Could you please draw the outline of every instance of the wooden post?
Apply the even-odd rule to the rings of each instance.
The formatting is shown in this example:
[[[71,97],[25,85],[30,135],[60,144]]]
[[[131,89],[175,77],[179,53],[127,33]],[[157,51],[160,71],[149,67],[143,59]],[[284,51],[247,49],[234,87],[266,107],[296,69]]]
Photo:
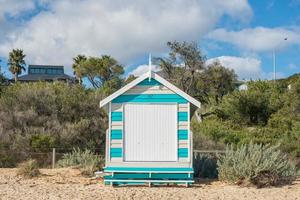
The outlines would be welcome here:
[[[56,157],[55,152],[56,154],[55,148],[53,148],[52,155],[52,169],[56,168],[55,167],[55,155]]]

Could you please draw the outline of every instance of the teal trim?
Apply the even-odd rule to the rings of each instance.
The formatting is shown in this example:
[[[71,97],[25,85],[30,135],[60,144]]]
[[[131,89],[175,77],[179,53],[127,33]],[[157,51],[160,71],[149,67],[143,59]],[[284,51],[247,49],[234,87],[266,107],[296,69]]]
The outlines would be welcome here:
[[[144,185],[149,183],[149,180],[143,180],[145,181],[139,180],[141,181],[135,180],[137,181],[133,180],[129,181],[123,180],[114,179],[110,180],[105,180],[104,178],[104,184],[107,185],[112,185],[116,186],[125,185]],[[180,184],[186,184],[191,185],[193,182],[194,184],[194,180],[174,180],[174,182],[171,182],[166,180],[165,182],[163,181],[158,182],[158,180],[152,180],[151,183],[153,185],[162,185],[167,183]]]
[[[178,112],[178,121],[188,121],[188,112]]]
[[[187,140],[188,138],[188,130],[178,130],[178,140]]]
[[[183,158],[187,158],[188,156],[188,148],[178,148],[178,157]]]
[[[122,103],[126,102],[139,103],[164,103],[168,102],[177,103],[187,103],[188,101],[179,95],[177,94],[136,94],[134,95],[121,95],[116,98],[111,102],[116,103]]]
[[[146,86],[159,85],[163,85],[161,83],[154,79],[151,79],[150,82],[148,78],[144,80],[137,85],[142,86]]]
[[[153,174],[147,173],[120,173],[116,172],[112,175],[103,177],[107,180],[114,179],[150,179],[148,180],[155,179],[175,179],[179,179],[192,180],[193,178],[193,173],[154,173]]]
[[[122,148],[111,148],[110,151],[110,157],[117,157],[115,158],[119,157],[122,157]]]
[[[122,135],[123,131],[118,129],[116,130],[111,130],[111,139],[122,139],[122,137],[123,133]]]
[[[179,172],[193,173],[193,168],[159,168],[150,168],[132,167],[107,167],[103,169],[105,170],[103,171],[108,172],[120,172],[125,171],[132,172],[136,172],[140,171],[145,172]]]
[[[121,112],[111,112],[111,121],[123,121],[123,113]]]

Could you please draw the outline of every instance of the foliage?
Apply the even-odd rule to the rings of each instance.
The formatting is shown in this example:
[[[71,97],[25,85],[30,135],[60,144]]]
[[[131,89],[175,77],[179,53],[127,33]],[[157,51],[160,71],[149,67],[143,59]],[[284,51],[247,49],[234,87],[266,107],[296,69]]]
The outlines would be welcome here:
[[[87,78],[94,88],[107,87],[105,84],[111,86],[112,86],[113,83],[114,88],[120,88],[122,84],[122,80],[120,76],[124,74],[124,71],[123,66],[120,65],[117,60],[107,55],[104,55],[100,57],[93,57],[85,58],[81,59],[80,63],[76,65],[75,69],[80,72],[82,76]],[[79,59],[78,56],[76,62]]]
[[[253,81],[248,84],[248,91],[235,91],[226,95],[223,99],[221,104],[216,106],[211,106],[210,108],[214,114],[207,116],[201,124],[193,120],[192,123],[192,128],[194,135],[194,147],[197,149],[217,149],[224,148],[224,144],[232,144],[236,146],[249,143],[251,141],[260,144],[274,144],[281,143],[280,149],[294,157],[300,157],[300,91],[300,78],[294,78],[291,85],[291,89],[287,89],[287,85],[280,82],[276,84],[266,81]]]
[[[26,178],[31,178],[36,177],[40,175],[40,173],[37,161],[32,159],[28,159],[30,160],[24,162],[20,164],[19,163],[18,170],[17,174],[22,176]]]
[[[129,75],[125,81],[125,85],[136,79],[137,77],[133,75]]]
[[[229,119],[237,123],[249,125],[266,125],[270,117],[283,106],[283,100],[281,99],[282,89],[281,87],[265,81],[252,81],[248,83],[248,90],[239,91],[235,91],[225,97],[220,108],[217,109],[217,113],[219,117],[225,119]]]
[[[68,149],[73,147],[88,148],[99,148],[102,153],[104,152],[105,131],[107,128],[107,118],[106,114],[103,110],[98,108],[99,100],[95,91],[85,89],[79,85],[70,85],[58,82],[50,83],[39,82],[37,83],[20,84],[18,83],[4,88],[3,93],[0,98],[0,145],[4,146],[11,151],[20,151],[24,152],[17,160],[27,157],[30,151],[46,151],[47,148],[55,147],[59,147],[63,149]]]
[[[78,167],[82,172],[82,174],[91,176],[96,170],[100,169],[103,165],[103,161],[99,155],[95,155],[92,151],[87,149],[83,150],[81,150],[78,148],[74,148],[72,152],[64,154],[63,158],[57,162],[58,166],[65,167]]]
[[[82,62],[86,61],[87,59],[88,58],[84,55],[78,55],[74,58],[73,59],[74,64],[73,62],[72,66],[73,70],[74,70],[74,74],[78,80],[79,83],[82,84],[82,79],[84,75],[84,71],[82,66]]]
[[[3,73],[2,74],[0,70],[0,86],[4,84],[7,78],[5,77]],[[1,88],[0,90],[1,92]]]
[[[213,100],[213,103],[220,103],[224,95],[225,95],[234,90],[237,77],[233,70],[230,70],[221,65],[219,62],[215,62],[207,66],[206,67],[205,61],[206,59],[199,48],[196,43],[181,42],[175,41],[173,42],[168,42],[167,44],[170,49],[169,57],[165,58],[155,58],[161,70],[160,74],[161,73],[164,77],[187,93],[197,98],[203,103],[212,103],[211,100]]]
[[[209,154],[207,154],[195,153],[193,163],[194,173],[195,177],[202,178],[206,178],[213,179],[218,177],[217,164],[217,157],[213,155]]]
[[[55,141],[51,136],[47,135],[37,134],[38,135],[33,135],[30,140],[30,145],[33,150],[38,151],[44,152],[48,152],[54,147],[55,143]]]
[[[203,78],[198,83],[197,87],[200,89],[204,89],[208,95],[212,98],[213,102],[217,104],[221,103],[223,96],[231,92],[235,89],[235,82],[237,82],[237,76],[233,70],[226,68],[219,63],[221,62],[216,61],[211,64],[209,64],[205,70],[202,75]]]
[[[0,168],[2,168],[15,167],[17,162],[17,161],[14,155],[12,154],[6,153],[8,152],[3,152],[2,154],[1,152],[0,161]]]
[[[24,69],[25,72],[25,64],[26,64],[24,59],[26,55],[24,54],[22,49],[14,49],[9,53],[8,66],[9,64],[9,69],[14,76],[15,82],[18,80],[18,75],[20,75]]]
[[[196,43],[192,43],[173,41],[175,42],[168,42],[167,44],[170,49],[169,57],[165,58],[156,58],[156,63],[157,61],[161,71],[162,75],[167,79],[187,93],[193,95],[191,96],[196,96],[202,100],[206,96],[200,92],[202,91],[197,90],[196,87],[198,80],[200,76],[200,71],[205,68],[205,58],[202,54]]]
[[[262,186],[275,185],[279,183],[282,179],[287,178],[293,178],[296,174],[296,169],[294,165],[290,162],[286,154],[283,154],[279,149],[279,145],[274,146],[268,145],[254,144],[251,142],[248,144],[242,145],[236,149],[232,146],[227,146],[225,155],[221,156],[220,157],[217,163],[218,166],[219,178],[221,180],[239,184],[244,183],[251,183],[256,185],[260,187]]]

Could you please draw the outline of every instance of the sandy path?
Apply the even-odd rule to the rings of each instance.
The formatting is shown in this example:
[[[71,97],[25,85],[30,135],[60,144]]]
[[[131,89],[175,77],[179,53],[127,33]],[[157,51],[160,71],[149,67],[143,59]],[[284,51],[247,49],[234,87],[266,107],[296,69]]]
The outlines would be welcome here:
[[[102,182],[82,177],[79,171],[72,169],[57,169],[53,170],[45,169],[41,170],[43,175],[38,178],[24,180],[20,177],[16,176],[16,169],[0,169],[0,200],[13,199],[25,199],[82,199],[86,200],[93,199],[140,199],[186,199],[223,199],[238,200],[247,199],[251,200],[258,199],[269,200],[296,199],[300,199],[300,182],[295,182],[293,185],[275,188],[266,188],[262,189],[248,188],[241,188],[237,186],[226,185],[217,181],[199,184],[195,184],[194,187],[187,188],[183,187],[154,187],[150,188],[146,187],[117,187],[113,188],[109,186],[104,186]]]

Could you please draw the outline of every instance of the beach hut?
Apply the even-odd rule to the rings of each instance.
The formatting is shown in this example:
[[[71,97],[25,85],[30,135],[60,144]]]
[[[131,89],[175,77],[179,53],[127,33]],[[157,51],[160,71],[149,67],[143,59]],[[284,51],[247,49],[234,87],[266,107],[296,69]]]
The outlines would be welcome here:
[[[193,158],[192,133],[190,130],[190,106],[200,107],[200,103],[195,99],[184,92],[157,74],[149,70],[150,71],[142,75],[100,102],[100,107],[107,108],[109,119],[109,126],[106,136],[106,155],[104,172],[111,174],[104,177],[104,184],[109,185],[132,184],[150,184],[175,183],[188,185],[193,182]]]

